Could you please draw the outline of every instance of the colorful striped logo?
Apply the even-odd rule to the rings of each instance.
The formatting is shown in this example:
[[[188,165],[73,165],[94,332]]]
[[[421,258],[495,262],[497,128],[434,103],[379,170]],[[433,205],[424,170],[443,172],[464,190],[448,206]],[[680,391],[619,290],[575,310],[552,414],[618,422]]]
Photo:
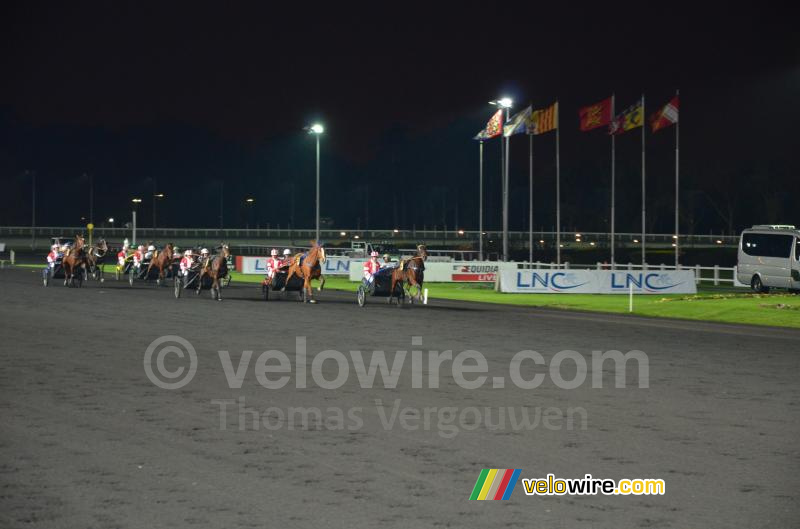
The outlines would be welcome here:
[[[510,499],[522,469],[483,469],[481,472],[470,496],[469,500],[506,500]]]

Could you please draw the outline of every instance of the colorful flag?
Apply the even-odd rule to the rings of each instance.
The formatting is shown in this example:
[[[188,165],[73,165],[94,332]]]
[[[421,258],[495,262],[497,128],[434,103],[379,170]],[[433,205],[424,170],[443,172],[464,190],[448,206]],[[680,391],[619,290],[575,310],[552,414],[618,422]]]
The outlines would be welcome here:
[[[616,116],[609,125],[609,134],[620,134],[626,131],[643,126],[644,116],[643,101],[641,99]]]
[[[503,114],[503,110],[500,109],[495,112],[487,123],[486,127],[476,135],[473,139],[480,141],[493,138],[501,135],[502,131]]]
[[[611,120],[611,97],[594,104],[584,107],[579,110],[580,126],[580,131],[588,131],[598,127],[604,126],[609,124]]]
[[[652,132],[656,132],[661,129],[669,126],[678,122],[679,112],[679,96],[676,95],[661,109],[651,116],[650,121]]]
[[[528,125],[528,134],[539,135],[554,130],[558,127],[558,101],[548,107],[532,112]]]
[[[510,499],[522,469],[482,469],[470,495],[469,500],[506,500]]]
[[[508,137],[515,134],[526,132],[527,126],[531,113],[531,105],[511,117],[508,123],[504,127],[504,136]]]

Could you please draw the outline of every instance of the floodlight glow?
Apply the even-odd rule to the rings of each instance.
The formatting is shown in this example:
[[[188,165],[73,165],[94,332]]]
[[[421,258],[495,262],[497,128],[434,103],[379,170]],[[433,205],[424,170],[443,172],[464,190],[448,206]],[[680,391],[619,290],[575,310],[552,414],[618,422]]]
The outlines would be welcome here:
[[[114,222],[114,218],[113,217],[109,217],[111,218],[108,218],[108,222],[112,223]]]
[[[309,130],[313,133],[317,134],[321,134],[324,132],[324,128],[322,124],[316,123],[311,126]]]
[[[142,202],[142,199],[138,198],[134,198],[133,197],[132,202],[137,204]]]
[[[343,237],[346,236],[346,232],[342,231],[341,233],[340,231],[340,235]]]
[[[255,200],[252,198],[247,198],[246,197],[245,202],[249,203],[253,203]]]
[[[503,107],[504,108],[511,108],[513,104],[513,102],[510,98],[506,97],[502,98],[498,101],[499,106]]]

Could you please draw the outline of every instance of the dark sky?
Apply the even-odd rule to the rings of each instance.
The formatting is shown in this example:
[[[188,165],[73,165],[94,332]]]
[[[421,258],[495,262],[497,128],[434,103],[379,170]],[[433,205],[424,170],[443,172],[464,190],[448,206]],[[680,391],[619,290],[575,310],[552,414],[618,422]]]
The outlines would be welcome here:
[[[682,171],[687,192],[687,222],[700,231],[727,229],[751,222],[788,221],[799,222],[797,208],[774,193],[789,187],[797,197],[800,45],[788,11],[679,10],[668,4],[634,10],[542,10],[531,2],[528,7],[455,4],[443,10],[420,4],[376,4],[369,9],[317,8],[311,3],[277,9],[271,4],[86,3],[4,5],[2,16],[2,80],[0,90],[0,175],[17,201],[0,215],[1,224],[28,224],[30,190],[23,171],[36,170],[40,185],[40,224],[77,224],[88,212],[86,172],[95,180],[95,217],[125,216],[131,196],[152,194],[153,180],[166,197],[161,225],[219,225],[218,182],[224,181],[225,225],[311,225],[313,214],[313,140],[300,129],[315,119],[323,120],[323,212],[337,227],[445,224],[473,228],[477,203],[477,146],[470,141],[492,112],[486,101],[502,95],[543,106],[558,98],[561,103],[562,175],[565,187],[565,222],[588,232],[607,229],[608,139],[602,131],[578,133],[577,108],[616,92],[620,108],[646,92],[649,113],[681,88]],[[654,229],[667,231],[674,137],[671,129],[647,138]],[[621,229],[636,229],[639,132],[619,139]],[[552,225],[552,137],[536,138],[537,225]],[[522,228],[527,218],[527,140],[512,139],[512,227]],[[497,145],[487,145],[487,205],[490,225],[499,222]],[[258,198],[253,212],[242,208],[244,196]],[[724,198],[712,192],[721,187],[737,189]]]

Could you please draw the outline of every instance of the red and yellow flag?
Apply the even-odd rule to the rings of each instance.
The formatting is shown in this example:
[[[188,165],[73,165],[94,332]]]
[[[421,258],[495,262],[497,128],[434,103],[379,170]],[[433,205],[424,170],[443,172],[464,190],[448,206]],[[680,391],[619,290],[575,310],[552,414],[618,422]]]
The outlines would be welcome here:
[[[558,102],[557,102],[545,108],[531,112],[531,114],[528,126],[528,134],[539,135],[554,130],[558,127]]]
[[[588,131],[600,127],[608,125],[611,120],[611,99],[610,97],[597,103],[584,107],[579,110],[580,126],[580,131]]]

